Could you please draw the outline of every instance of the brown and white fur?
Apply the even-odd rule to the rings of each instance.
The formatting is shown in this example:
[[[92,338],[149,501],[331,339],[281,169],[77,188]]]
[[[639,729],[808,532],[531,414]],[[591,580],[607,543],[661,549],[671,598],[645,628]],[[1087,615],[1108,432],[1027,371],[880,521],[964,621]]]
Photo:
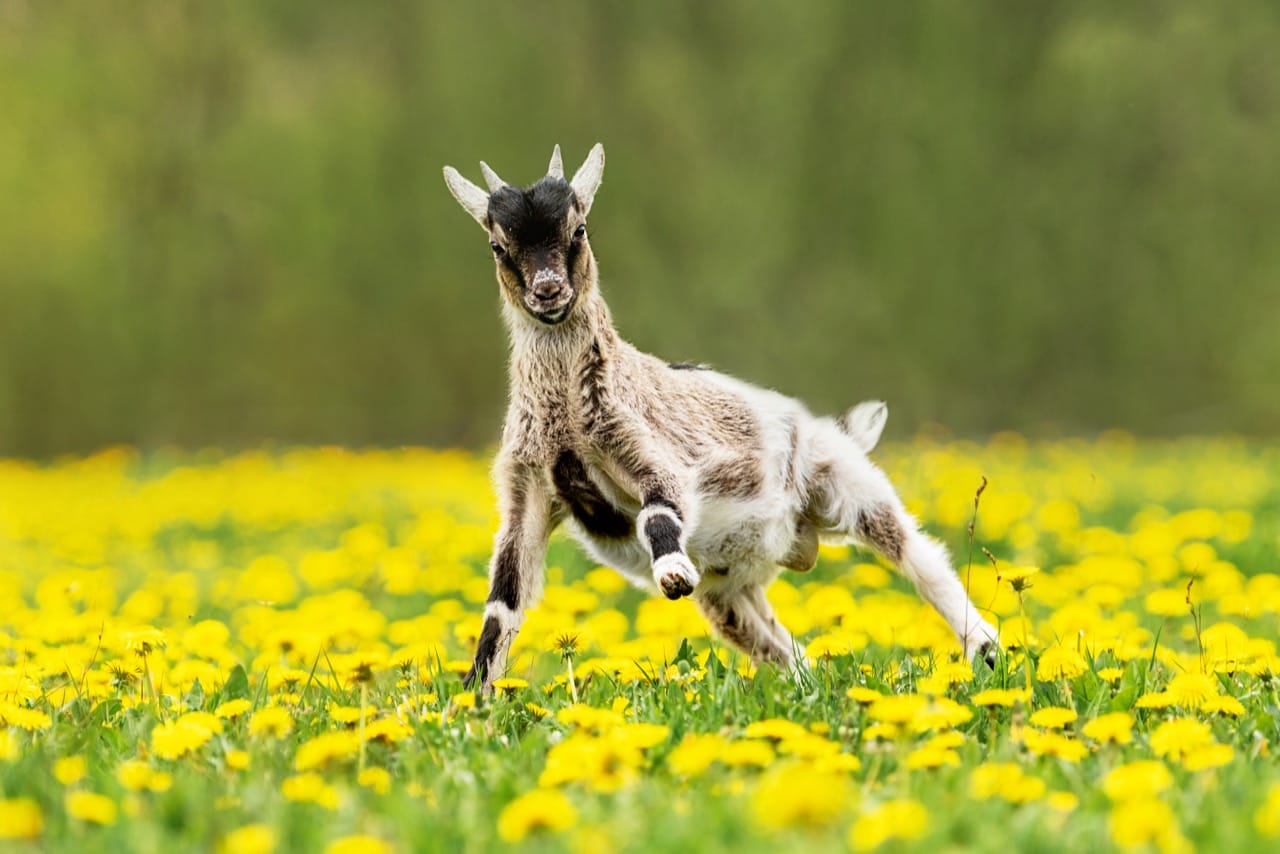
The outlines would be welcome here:
[[[526,189],[509,186],[482,162],[488,193],[446,166],[443,173],[453,195],[490,236],[511,344],[510,401],[494,471],[502,521],[490,567],[490,591],[474,664],[465,681],[486,690],[501,671],[524,614],[540,597],[547,539],[562,522],[597,560],[618,570],[631,582],[672,599],[690,595],[721,637],[757,660],[788,667],[794,656],[792,638],[777,620],[764,592],[783,567],[802,572],[815,566],[819,541],[864,543],[897,565],[958,634],[966,656],[994,657],[997,634],[972,605],[942,545],[921,533],[883,472],[866,457],[880,436],[887,410],[879,401],[860,404],[839,420],[815,416],[794,399],[698,366],[668,363],[639,351],[618,336],[598,287],[598,272],[586,233],[586,219],[602,179],[604,153],[597,143],[571,181],[566,181],[557,145],[546,177]]]

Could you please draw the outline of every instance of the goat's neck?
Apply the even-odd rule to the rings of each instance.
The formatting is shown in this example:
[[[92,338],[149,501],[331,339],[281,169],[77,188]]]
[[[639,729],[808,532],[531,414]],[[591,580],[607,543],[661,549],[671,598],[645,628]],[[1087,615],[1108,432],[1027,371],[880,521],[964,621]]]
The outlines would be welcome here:
[[[591,410],[599,404],[609,368],[622,345],[606,305],[598,291],[592,289],[564,322],[555,326],[537,326],[527,318],[509,314],[507,318],[512,347],[510,378],[512,403],[527,416],[556,432],[564,430],[576,433],[590,429],[596,413]]]

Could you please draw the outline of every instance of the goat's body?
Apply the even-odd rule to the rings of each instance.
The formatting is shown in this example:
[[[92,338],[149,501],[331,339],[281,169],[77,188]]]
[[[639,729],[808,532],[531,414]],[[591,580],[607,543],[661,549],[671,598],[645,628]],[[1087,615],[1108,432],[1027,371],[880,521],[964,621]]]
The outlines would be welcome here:
[[[604,156],[596,147],[571,187],[562,179],[557,148],[548,177],[519,197],[484,167],[498,207],[478,188],[446,169],[446,178],[459,201],[490,233],[505,297],[504,315],[512,340],[510,400],[495,472],[503,519],[491,566],[491,589],[473,670],[467,677],[486,687],[502,666],[523,614],[540,596],[545,548],[552,531],[564,522],[593,556],[642,588],[672,597],[691,596],[721,636],[759,661],[789,665],[793,658],[793,640],[776,619],[763,591],[783,568],[806,572],[816,563],[818,542],[863,542],[899,566],[958,634],[967,656],[989,652],[997,634],[977,613],[950,565],[945,549],[919,531],[883,472],[866,457],[883,427],[885,408],[876,402],[859,405],[839,420],[814,416],[796,400],[701,367],[668,364],[620,340],[596,284],[596,270],[582,224],[598,183]],[[534,235],[533,248],[521,245],[511,235]]]

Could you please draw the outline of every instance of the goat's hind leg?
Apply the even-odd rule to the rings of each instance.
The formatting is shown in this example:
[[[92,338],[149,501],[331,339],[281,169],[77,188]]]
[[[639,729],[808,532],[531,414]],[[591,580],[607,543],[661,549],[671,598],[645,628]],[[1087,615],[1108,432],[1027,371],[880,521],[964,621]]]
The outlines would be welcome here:
[[[712,592],[695,594],[695,598],[699,607],[719,636],[739,650],[748,654],[758,664],[767,662],[785,669],[792,665],[794,656],[794,643],[790,635],[777,620],[772,608],[765,597],[763,588],[758,585],[752,585],[730,592]]]
[[[967,660],[979,655],[989,664],[994,664],[998,646],[998,634],[976,609],[952,566],[946,547],[919,530],[916,520],[906,511],[886,475],[851,444],[836,440],[837,448],[843,447],[844,453],[833,455],[819,466],[819,476],[813,486],[813,507],[822,527],[830,532],[848,536],[873,549],[893,563],[910,579],[920,595],[939,612],[960,639]]]

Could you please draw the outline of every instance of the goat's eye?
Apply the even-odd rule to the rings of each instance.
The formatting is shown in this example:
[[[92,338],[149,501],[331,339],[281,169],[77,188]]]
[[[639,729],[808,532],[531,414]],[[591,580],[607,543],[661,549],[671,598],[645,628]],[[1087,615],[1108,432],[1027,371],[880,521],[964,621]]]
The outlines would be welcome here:
[[[576,228],[573,234],[573,239],[580,240],[586,236],[586,228],[585,224],[579,224]]]
[[[490,246],[495,256],[500,257],[505,254],[503,248],[495,241],[491,241]]]

